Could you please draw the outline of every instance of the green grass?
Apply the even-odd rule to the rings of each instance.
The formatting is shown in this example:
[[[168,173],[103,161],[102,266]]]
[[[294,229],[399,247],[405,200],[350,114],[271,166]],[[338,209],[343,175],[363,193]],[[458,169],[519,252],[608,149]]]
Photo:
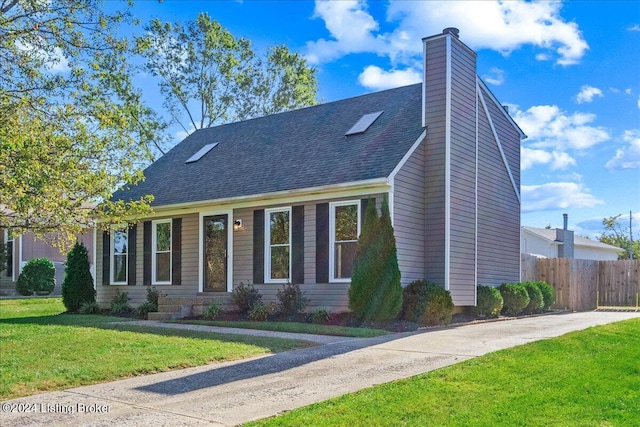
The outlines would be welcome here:
[[[412,378],[375,387],[289,412],[285,415],[250,424],[256,426],[471,426],[640,426],[640,319],[634,319],[569,334],[558,338],[537,342],[498,352]]]
[[[283,332],[338,336],[364,338],[380,336],[389,334],[388,331],[377,329],[337,326],[308,323],[292,322],[263,322],[241,321],[218,321],[196,320],[189,320],[187,321],[179,321],[179,323],[187,323],[191,324],[238,328],[265,330]]]
[[[219,334],[124,325],[115,325],[111,322],[127,320],[109,316],[60,314],[66,311],[59,298],[45,299],[7,300],[0,301],[0,399],[13,398],[138,375],[278,352],[311,344],[292,340]]]

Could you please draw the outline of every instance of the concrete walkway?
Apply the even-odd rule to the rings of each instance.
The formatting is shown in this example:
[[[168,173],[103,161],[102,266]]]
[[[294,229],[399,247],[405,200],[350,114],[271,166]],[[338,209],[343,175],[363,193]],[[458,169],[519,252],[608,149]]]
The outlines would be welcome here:
[[[275,415],[282,412],[375,385],[433,370],[494,351],[599,325],[632,318],[640,318],[640,313],[606,312],[587,312],[544,316],[504,321],[483,323],[364,339],[345,339],[324,345],[239,361],[211,365],[93,385],[2,402],[1,426],[226,426]]]

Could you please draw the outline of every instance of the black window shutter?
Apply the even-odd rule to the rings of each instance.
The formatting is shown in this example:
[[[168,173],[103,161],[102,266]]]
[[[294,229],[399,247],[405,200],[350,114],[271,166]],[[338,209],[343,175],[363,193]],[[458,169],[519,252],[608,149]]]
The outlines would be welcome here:
[[[128,286],[136,286],[136,257],[137,235],[137,225],[133,223],[128,230],[128,238],[127,242],[128,256]]]
[[[143,224],[143,285],[147,286],[151,285],[151,279],[152,257],[151,249],[152,243],[152,221],[144,221]]]
[[[369,198],[367,199],[361,199],[361,209],[360,213],[361,217],[361,226],[365,224],[364,223],[366,218],[366,212],[368,205],[368,203],[373,203],[374,207],[376,204],[376,199],[374,198]]]
[[[253,280],[254,284],[263,284],[265,280],[264,279],[264,232],[265,210],[254,210],[253,221],[254,219],[253,230]]]
[[[172,285],[181,285],[181,230],[182,218],[174,218],[172,221]]]
[[[304,284],[304,206],[294,206],[292,209],[292,277],[292,283],[297,284]]]
[[[10,241],[7,242],[6,247],[6,255],[7,253],[6,262],[7,262],[6,269],[6,273],[8,277],[12,277],[13,275],[13,270],[14,260],[13,262],[14,257],[13,257],[15,241],[15,237],[14,236],[14,240]]]
[[[316,204],[316,283],[329,283],[329,203]]]
[[[110,234],[108,231],[103,231],[102,236],[102,279],[103,285],[110,285]]]

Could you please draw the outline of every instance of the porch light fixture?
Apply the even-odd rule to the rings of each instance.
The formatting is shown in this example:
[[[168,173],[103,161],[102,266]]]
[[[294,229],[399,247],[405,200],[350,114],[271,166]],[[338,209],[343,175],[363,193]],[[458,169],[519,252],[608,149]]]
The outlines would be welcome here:
[[[234,231],[238,231],[242,229],[242,220],[240,219],[236,219],[238,220],[234,220],[234,222],[233,227]]]

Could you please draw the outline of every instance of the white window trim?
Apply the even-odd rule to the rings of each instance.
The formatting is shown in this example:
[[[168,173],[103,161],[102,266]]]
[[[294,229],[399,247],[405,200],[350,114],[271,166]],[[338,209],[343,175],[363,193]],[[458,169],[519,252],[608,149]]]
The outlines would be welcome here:
[[[264,265],[264,273],[265,283],[286,283],[291,281],[292,263],[292,208],[290,206],[285,207],[265,209],[265,241],[264,243],[265,247],[264,252],[265,256]],[[284,279],[271,279],[271,260],[270,227],[270,214],[277,212],[289,212],[289,240],[288,244],[289,248],[289,267],[288,278]],[[278,246],[284,246],[283,244]]]
[[[361,204],[360,200],[347,200],[349,201],[330,202],[329,217],[329,232],[330,236],[329,249],[329,255],[330,283],[350,283],[352,278],[335,278],[335,252],[334,250],[336,241],[335,238],[335,215],[336,207],[356,205],[357,207],[357,235],[360,236],[361,230],[361,214],[362,216],[361,208]]]
[[[173,234],[172,219],[165,219],[163,220],[156,220],[152,221],[152,266],[152,285],[172,285],[172,273],[173,275],[172,266],[172,254]],[[157,225],[168,223],[170,224],[170,246],[169,253],[170,259],[169,264],[170,270],[169,281],[157,281],[157,260],[156,256],[158,252],[157,249]],[[166,253],[164,250],[159,253]]]
[[[109,265],[110,285],[117,286],[127,286],[128,284],[129,250],[130,252],[129,246],[130,242],[128,240],[128,225],[122,225],[120,226],[113,226],[110,231],[109,235],[110,243],[110,263]],[[123,282],[117,282],[114,280],[115,250],[115,244],[114,239],[115,235],[115,231],[119,231],[124,229],[127,236],[126,268],[125,281]]]

